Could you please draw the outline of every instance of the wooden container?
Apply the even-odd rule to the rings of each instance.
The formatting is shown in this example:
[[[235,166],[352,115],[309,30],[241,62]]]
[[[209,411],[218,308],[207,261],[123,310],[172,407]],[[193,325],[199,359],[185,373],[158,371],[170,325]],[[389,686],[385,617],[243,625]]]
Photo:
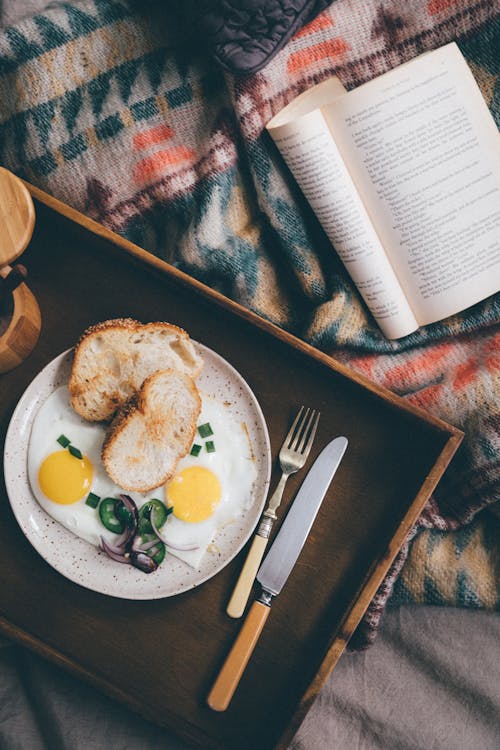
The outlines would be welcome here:
[[[30,353],[38,340],[41,324],[41,316],[39,307],[35,297],[21,278],[16,279],[15,288],[12,282],[14,274],[11,265],[25,250],[32,236],[35,223],[35,213],[33,201],[29,191],[22,181],[4,168],[0,167],[0,373],[6,372],[20,364]]]

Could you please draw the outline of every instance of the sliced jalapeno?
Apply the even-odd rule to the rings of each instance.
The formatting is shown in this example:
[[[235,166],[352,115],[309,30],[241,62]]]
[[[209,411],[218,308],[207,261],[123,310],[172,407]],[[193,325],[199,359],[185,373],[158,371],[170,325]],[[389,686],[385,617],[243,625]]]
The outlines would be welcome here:
[[[132,513],[128,510],[122,500],[118,498],[116,499],[115,510],[116,517],[123,523],[126,525],[131,525],[133,517]]]
[[[150,515],[152,512],[155,525],[159,529],[163,526],[170,512],[172,512],[158,499],[154,498],[147,501],[139,510],[139,532],[142,534],[150,534],[154,532],[150,522]]]
[[[102,499],[99,504],[98,510],[101,521],[105,528],[117,534],[121,534],[129,524],[132,518],[131,514],[126,508],[122,500],[115,498],[108,497]]]

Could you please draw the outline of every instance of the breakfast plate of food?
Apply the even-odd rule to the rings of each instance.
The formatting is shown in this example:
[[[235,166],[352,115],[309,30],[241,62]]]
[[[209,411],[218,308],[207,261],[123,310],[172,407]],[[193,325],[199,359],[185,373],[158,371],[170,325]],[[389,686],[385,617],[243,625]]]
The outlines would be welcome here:
[[[10,422],[5,444],[4,469],[7,492],[15,518],[30,543],[51,566],[73,582],[100,593],[126,599],[152,599],[173,596],[203,583],[226,566],[248,540],[263,510],[272,469],[268,428],[257,399],[241,375],[222,356],[190,338],[184,330],[165,322],[143,324],[128,318],[103,321],[84,332],[75,348],[61,353],[37,375],[21,397]]]

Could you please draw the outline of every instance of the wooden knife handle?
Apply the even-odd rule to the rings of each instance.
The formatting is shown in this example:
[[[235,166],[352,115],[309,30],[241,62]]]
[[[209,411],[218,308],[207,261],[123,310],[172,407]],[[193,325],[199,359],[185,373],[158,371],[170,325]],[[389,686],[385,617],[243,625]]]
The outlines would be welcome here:
[[[267,545],[268,539],[256,534],[254,538],[250,549],[227,608],[226,612],[230,617],[237,618],[241,617],[243,613]]]
[[[258,601],[254,601],[240,632],[219,673],[209,694],[207,701],[209,707],[216,711],[224,711],[228,706],[256,644],[270,611],[270,607]]]

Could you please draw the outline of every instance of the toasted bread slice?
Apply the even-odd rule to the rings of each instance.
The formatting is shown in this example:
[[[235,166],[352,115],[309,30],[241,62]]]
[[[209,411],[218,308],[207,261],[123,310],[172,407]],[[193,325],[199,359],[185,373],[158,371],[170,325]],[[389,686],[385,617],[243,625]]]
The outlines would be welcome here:
[[[109,421],[132,395],[138,391],[147,377],[156,371],[174,368],[194,378],[200,373],[203,363],[187,333],[177,326],[162,322],[142,324],[132,319],[113,319],[98,324],[85,331],[76,348],[69,384],[72,408],[81,416],[90,421]]]
[[[188,452],[192,444],[201,407],[201,400],[195,383],[189,376],[177,370],[170,369],[157,372],[147,378],[138,393],[129,400],[110,425],[102,449],[102,460],[107,473],[118,486],[129,491],[146,492],[163,484],[173,475],[178,460]]]

